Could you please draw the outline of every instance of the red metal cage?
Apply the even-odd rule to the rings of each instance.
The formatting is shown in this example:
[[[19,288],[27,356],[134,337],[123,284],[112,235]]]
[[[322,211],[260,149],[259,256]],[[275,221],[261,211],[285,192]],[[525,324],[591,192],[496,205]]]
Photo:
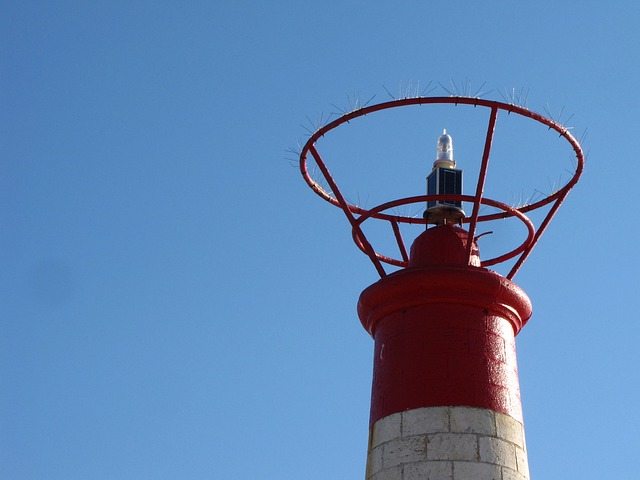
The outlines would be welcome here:
[[[529,255],[569,192],[578,181],[584,166],[584,155],[579,143],[563,125],[521,106],[477,98],[453,97],[417,97],[400,99],[360,108],[344,115],[318,129],[307,141],[300,154],[300,170],[305,180],[315,193],[330,203],[342,209],[352,227],[352,234],[355,244],[370,258],[381,278],[387,275],[382,263],[404,268],[408,266],[408,253],[400,229],[399,224],[426,224],[425,220],[403,215],[389,213],[388,210],[405,205],[434,201],[464,201],[473,205],[471,215],[464,218],[462,222],[468,224],[469,238],[475,238],[478,223],[513,217],[523,222],[527,230],[526,240],[512,250],[482,262],[483,268],[515,258],[515,262],[507,275],[507,279],[512,279]],[[348,203],[334,180],[316,146],[316,142],[332,130],[343,124],[362,116],[385,110],[412,105],[425,105],[430,104],[467,105],[488,108],[489,117],[481,162],[474,195],[422,195],[397,199],[368,209]],[[568,182],[553,193],[537,201],[518,207],[514,207],[483,196],[497,118],[500,111],[528,118],[547,126],[569,142],[576,156],[576,168]],[[361,227],[362,223],[369,218],[389,222],[399,249],[399,258],[393,258],[377,252],[366,237]],[[306,163],[310,153],[329,187],[329,192],[311,177]],[[550,204],[549,210],[537,228],[525,214]],[[480,205],[487,205],[502,211],[480,216]],[[470,260],[472,243],[468,242],[467,255]]]

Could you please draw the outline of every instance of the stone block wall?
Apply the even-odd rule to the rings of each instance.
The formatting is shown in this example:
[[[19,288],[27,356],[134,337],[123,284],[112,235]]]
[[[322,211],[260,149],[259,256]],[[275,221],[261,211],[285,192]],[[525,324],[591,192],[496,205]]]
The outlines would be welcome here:
[[[426,407],[393,414],[380,419],[371,427],[367,463],[366,480],[529,480],[529,474],[523,425],[508,415],[485,409],[458,406],[454,407]]]

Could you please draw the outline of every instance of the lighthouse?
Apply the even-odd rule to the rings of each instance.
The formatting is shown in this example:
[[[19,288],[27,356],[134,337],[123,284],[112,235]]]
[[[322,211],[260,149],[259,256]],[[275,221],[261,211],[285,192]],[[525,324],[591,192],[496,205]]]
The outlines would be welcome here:
[[[373,372],[365,480],[529,480],[529,472],[516,353],[516,337],[532,316],[531,299],[512,281],[583,171],[584,156],[580,145],[565,127],[523,107],[484,99],[464,97],[414,97],[368,106],[344,115],[313,133],[300,153],[300,168],[303,178],[316,194],[342,211],[348,220],[355,245],[369,258],[381,278],[362,291],[356,307],[360,322],[373,341]],[[486,108],[488,116],[484,146],[477,158],[478,172],[473,192],[463,192],[463,173],[453,156],[453,138],[445,129],[436,141],[436,158],[426,180],[426,194],[389,200],[368,209],[348,202],[315,143],[336,128],[359,117],[394,108],[418,105],[425,108],[435,104]],[[499,112],[518,115],[547,126],[567,142],[575,155],[575,172],[563,187],[543,198],[517,208],[499,199],[486,198],[484,189]],[[520,221],[525,231],[523,243],[492,258],[484,258],[478,245],[477,225],[506,220]],[[388,225],[399,250],[395,256],[380,253],[361,228],[364,221],[376,221]],[[397,206],[423,205],[423,218],[398,214]],[[408,249],[401,227],[421,227]],[[546,212],[535,225],[525,214],[544,207]],[[314,161],[323,178],[321,182],[313,178],[307,165]],[[505,274],[491,268],[507,265]],[[492,210],[481,215],[481,206],[489,206]]]
[[[477,244],[462,227],[455,225],[464,215],[460,202],[451,201],[427,202],[425,218],[437,224],[422,233],[413,243],[407,268],[386,276],[365,290],[360,296],[358,312],[362,324],[375,341],[369,440],[366,475],[366,480],[389,479],[407,480],[430,479],[528,479],[529,475],[516,359],[515,336],[531,316],[531,303],[523,291],[512,282],[482,267]],[[454,169],[452,138],[444,132],[438,140],[437,160],[427,182],[429,194],[461,194],[462,171]],[[472,258],[466,257],[470,245]]]

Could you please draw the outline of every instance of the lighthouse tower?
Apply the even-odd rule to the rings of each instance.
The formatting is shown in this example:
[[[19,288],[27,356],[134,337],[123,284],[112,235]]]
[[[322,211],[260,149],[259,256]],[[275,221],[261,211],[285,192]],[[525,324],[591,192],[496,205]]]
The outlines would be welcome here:
[[[531,304],[524,292],[509,280],[482,267],[476,243],[463,228],[454,225],[464,214],[458,202],[428,202],[425,218],[433,218],[437,226],[427,229],[413,243],[407,268],[385,277],[361,293],[358,310],[362,324],[375,341],[370,430],[366,479],[416,480],[421,479],[529,479],[515,351],[515,337],[531,314]],[[453,170],[452,139],[445,132],[438,141],[438,158],[426,185],[451,185],[446,193],[460,194],[461,170]],[[466,254],[469,245],[471,250],[470,262]],[[442,149],[446,144],[446,166]],[[454,177],[454,181],[446,182],[446,176]]]
[[[314,192],[343,211],[352,228],[352,236],[358,248],[368,256],[381,278],[362,292],[357,309],[361,323],[374,340],[373,370],[366,480],[528,480],[529,473],[514,339],[532,315],[531,300],[512,280],[582,172],[584,159],[580,145],[562,125],[519,106],[475,98],[461,97],[415,97],[366,107],[341,117],[315,132],[304,146],[300,156],[301,173]],[[315,145],[318,140],[335,128],[358,117],[391,108],[434,104],[464,105],[488,108],[489,121],[474,194],[464,195],[461,175],[453,155],[453,139],[446,131],[437,139],[436,158],[427,180],[427,194],[392,200],[370,209],[348,204]],[[517,208],[500,201],[483,197],[496,121],[500,111],[520,115],[546,125],[568,141],[576,156],[576,173],[562,188],[545,198]],[[495,258],[483,259],[477,244],[476,228],[479,223],[506,219],[519,220],[526,228],[526,239],[517,247]],[[386,256],[376,251],[360,226],[366,220],[388,222],[398,245],[399,258]],[[423,219],[389,213],[402,205],[424,204]],[[423,225],[408,251],[405,246],[400,225]],[[311,155],[329,188],[325,190],[309,173],[306,162]],[[546,206],[547,213],[536,227],[524,214]],[[508,261],[514,262],[504,277],[487,267]],[[481,204],[494,208],[493,212],[480,216]],[[389,274],[381,264],[400,267]],[[471,212],[467,217],[463,205]]]

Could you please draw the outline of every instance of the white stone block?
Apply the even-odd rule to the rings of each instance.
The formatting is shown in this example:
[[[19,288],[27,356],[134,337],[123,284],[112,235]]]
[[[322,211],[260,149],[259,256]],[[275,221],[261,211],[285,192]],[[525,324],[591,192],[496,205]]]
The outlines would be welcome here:
[[[403,480],[453,480],[453,464],[449,461],[432,461],[428,462],[413,463],[405,465],[403,472]]]
[[[479,445],[480,461],[508,467],[515,470],[517,469],[516,456],[516,446],[509,442],[491,437],[479,437]]]
[[[484,409],[465,407],[450,407],[450,428],[451,432],[462,433],[475,433],[495,436],[496,432],[495,419],[495,415],[493,411]]]
[[[496,433],[497,437],[515,444],[524,449],[525,447],[524,440],[523,427],[521,423],[508,415],[497,413],[495,414],[496,422]]]
[[[366,476],[367,480],[368,478],[382,470],[383,450],[383,446],[381,445],[369,451],[367,458]]]
[[[515,471],[508,468],[503,468],[502,476],[502,480],[529,480],[529,475],[527,474],[525,475]]]
[[[402,480],[402,467],[396,467],[394,468],[386,469],[374,475],[370,480]]]
[[[478,451],[477,436],[474,434],[448,433],[429,435],[429,440],[427,446],[427,458],[430,460],[457,460],[478,461]]]
[[[426,438],[423,436],[413,436],[415,437],[401,438],[388,442],[383,445],[383,461],[382,466],[385,470],[392,467],[406,463],[426,460]]]
[[[523,474],[528,478],[529,476],[529,469],[527,452],[524,450],[516,447],[517,471]]]
[[[454,474],[454,480],[502,480],[502,476],[501,467],[492,464],[472,462],[454,462],[453,468]]]
[[[396,413],[383,418],[379,420],[373,425],[371,435],[371,441],[370,443],[372,449],[379,445],[390,440],[398,438],[401,436],[401,413]]]
[[[449,411],[448,407],[427,407],[407,411],[402,413],[402,435],[406,437],[414,435],[421,435],[435,433],[443,433],[449,431]]]

